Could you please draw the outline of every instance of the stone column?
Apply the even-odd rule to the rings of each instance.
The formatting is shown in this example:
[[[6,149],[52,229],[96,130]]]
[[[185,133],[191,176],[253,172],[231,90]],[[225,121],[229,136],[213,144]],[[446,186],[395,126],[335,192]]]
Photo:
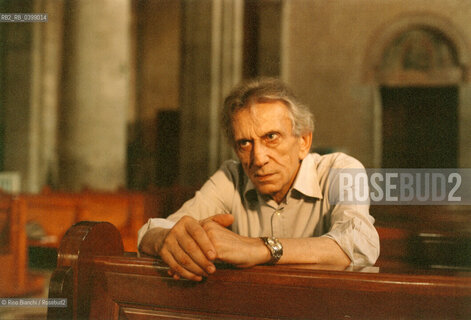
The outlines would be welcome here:
[[[48,13],[48,22],[2,24],[1,38],[3,45],[0,55],[1,83],[0,130],[4,140],[0,156],[3,162],[0,166],[2,170],[17,172],[21,177],[21,190],[25,192],[37,192],[45,185],[50,183],[50,179],[57,168],[55,141],[56,135],[56,114],[58,91],[58,85],[60,77],[63,3],[52,0],[31,0],[27,1],[2,3],[2,12],[25,13]]]
[[[182,57],[181,120],[182,129],[181,134],[180,165],[181,183],[189,185],[200,185],[218,168],[222,161],[232,156],[231,149],[227,145],[224,137],[221,131],[219,117],[224,96],[229,92],[233,85],[241,80],[242,66],[243,0],[214,0],[202,1],[190,0],[183,2]]]
[[[125,185],[126,169],[126,119],[129,101],[130,25],[131,8],[129,0],[82,0],[66,2],[65,20],[63,94],[60,115],[60,136],[59,140],[60,168],[59,172],[61,188],[67,190],[78,190],[84,187],[103,190],[112,190]]]
[[[51,0],[36,0],[34,12],[48,13],[48,23],[39,23],[33,24],[33,45],[32,58],[33,64],[31,81],[32,85],[32,97],[30,105],[31,115],[29,137],[30,144],[29,169],[29,176],[27,190],[35,193],[45,186],[56,187],[58,180],[57,135],[57,120],[60,91],[63,27],[63,15],[64,3]]]
[[[29,191],[27,187],[30,183],[30,159],[32,155],[32,150],[30,140],[30,125],[32,117],[30,104],[32,100],[32,93],[33,55],[34,29],[38,24],[24,23],[3,23],[0,27],[0,34],[2,45],[0,59],[0,74],[1,80],[0,87],[0,129],[3,140],[3,145],[0,154],[2,161],[2,170],[18,172],[21,176],[21,182],[22,190]],[[20,12],[21,7],[15,2],[1,3],[2,10],[12,12]],[[31,13],[34,7],[32,1],[25,1],[22,6]]]

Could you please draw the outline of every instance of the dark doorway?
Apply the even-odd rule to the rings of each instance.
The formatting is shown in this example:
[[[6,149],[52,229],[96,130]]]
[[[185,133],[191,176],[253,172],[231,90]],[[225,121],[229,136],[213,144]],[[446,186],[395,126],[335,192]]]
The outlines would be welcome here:
[[[457,115],[458,99],[458,88],[454,86],[448,87],[382,87],[381,92],[383,111],[383,127],[382,131],[383,142],[382,168],[456,168],[458,155],[458,119]]]

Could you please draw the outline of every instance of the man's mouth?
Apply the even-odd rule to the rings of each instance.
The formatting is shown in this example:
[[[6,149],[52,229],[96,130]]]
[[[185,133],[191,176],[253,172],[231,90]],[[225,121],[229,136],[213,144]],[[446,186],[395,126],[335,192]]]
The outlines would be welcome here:
[[[275,173],[269,173],[265,174],[255,174],[255,178],[260,181],[268,180],[269,179],[275,175]]]

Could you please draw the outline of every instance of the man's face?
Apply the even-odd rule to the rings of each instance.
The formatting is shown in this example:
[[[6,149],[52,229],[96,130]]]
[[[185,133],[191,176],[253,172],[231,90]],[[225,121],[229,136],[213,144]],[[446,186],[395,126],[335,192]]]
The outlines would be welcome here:
[[[300,165],[300,161],[309,153],[312,137],[312,132],[298,137],[294,136],[289,110],[285,104],[280,101],[271,101],[260,103],[254,103],[236,113],[233,118],[233,128],[236,153],[240,160],[247,175],[260,193],[271,196],[276,202],[280,203],[288,192],[295,178]]]

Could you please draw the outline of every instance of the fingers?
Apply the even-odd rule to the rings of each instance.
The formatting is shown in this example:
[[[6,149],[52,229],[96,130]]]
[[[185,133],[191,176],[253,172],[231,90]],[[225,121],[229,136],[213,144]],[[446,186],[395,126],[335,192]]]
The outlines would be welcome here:
[[[190,217],[183,217],[168,234],[160,251],[160,255],[164,261],[168,264],[171,269],[171,274],[175,279],[182,277],[197,281],[201,281],[202,277],[215,272],[215,267],[212,262],[216,257],[216,251],[201,225],[194,219]]]
[[[162,259],[168,264],[170,268],[169,273],[170,276],[177,280],[181,277],[191,280],[197,281],[201,281],[203,275],[207,275],[203,270],[193,263],[189,262],[191,260],[189,257],[183,258],[183,262],[181,262],[182,258],[180,257],[174,257],[172,253],[163,249],[162,255]]]
[[[203,252],[206,258],[212,261],[216,258],[216,251],[206,232],[200,223],[194,224],[187,224],[187,229],[186,229],[188,233],[194,241],[196,241],[198,248],[194,247],[188,249],[195,249],[198,251]],[[190,247],[194,243],[185,243]],[[199,256],[199,252],[194,252],[195,255]],[[185,242],[185,239],[181,240]],[[203,257],[198,257],[201,258]]]
[[[200,222],[207,236],[212,244],[216,249],[217,255],[217,259],[221,261],[229,262],[231,261],[225,261],[225,258],[230,251],[233,251],[234,245],[239,241],[236,235],[231,231],[226,228],[225,225],[230,225],[233,219],[231,215],[226,214],[222,215],[217,215]]]
[[[217,214],[219,215],[215,215],[209,218],[207,218],[219,224],[224,227],[228,227],[234,222],[234,218],[233,215],[229,214]]]

